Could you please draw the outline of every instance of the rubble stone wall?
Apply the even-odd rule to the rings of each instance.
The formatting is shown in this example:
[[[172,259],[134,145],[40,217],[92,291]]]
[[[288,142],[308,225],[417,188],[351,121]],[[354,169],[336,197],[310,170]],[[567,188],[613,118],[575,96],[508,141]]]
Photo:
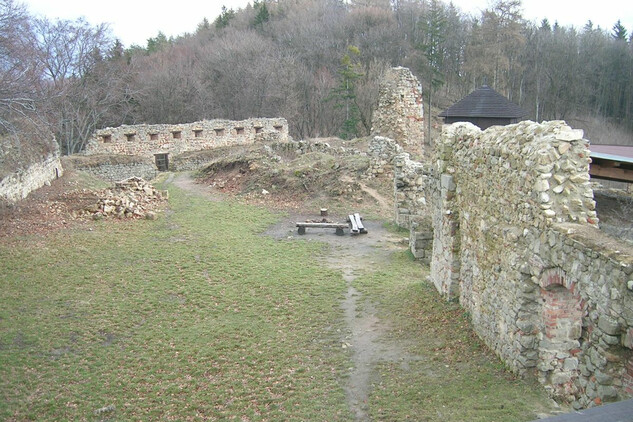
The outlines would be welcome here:
[[[419,81],[408,68],[400,67],[394,67],[387,72],[379,87],[379,104],[372,117],[372,128],[371,132],[373,136],[383,136],[392,139],[407,151],[412,152],[421,152],[424,141],[424,125],[422,95],[422,89]]]
[[[399,226],[410,230],[409,245],[411,251],[415,258],[421,260],[426,263],[430,263],[433,244],[433,207],[440,195],[440,184],[432,165],[411,160],[409,153],[402,153],[394,157],[394,173],[395,211],[394,220]]]
[[[380,136],[374,136],[370,141],[368,147],[368,155],[370,159],[369,167],[366,174],[368,178],[378,177],[392,170],[395,157],[403,152],[402,147],[392,140],[392,139]]]
[[[553,397],[568,402],[579,408],[630,397],[633,393],[633,257],[630,247],[600,232],[588,173],[590,160],[587,142],[580,131],[569,128],[563,121],[539,123],[527,122],[482,130],[468,123],[458,123],[445,127],[435,153],[432,166],[411,162],[405,154],[397,158],[395,181],[397,219],[400,224],[409,226],[413,237],[420,221],[431,213],[433,236],[430,280],[447,300],[458,299],[471,316],[473,325],[479,336],[517,373],[534,373]]]
[[[152,159],[145,157],[114,156],[104,155],[86,157],[79,155],[76,155],[64,158],[76,169],[83,171],[105,180],[113,182],[135,177],[139,177],[147,180],[151,180],[157,176],[158,172],[157,168]]]
[[[27,167],[9,175],[0,180],[0,198],[10,202],[15,202],[27,197],[29,193],[49,183],[63,174],[63,170],[59,155],[59,151],[56,151],[41,162],[36,162]]]
[[[126,125],[115,128],[106,128],[97,131],[88,142],[84,154],[88,155],[99,154],[116,154],[142,156],[154,158],[155,154],[179,154],[189,151],[194,151],[229,145],[247,144],[257,142],[286,142],[289,138],[287,121],[282,118],[261,118],[240,121],[218,120],[208,120],[191,123],[170,125],[164,124],[150,125],[146,124],[134,125]]]

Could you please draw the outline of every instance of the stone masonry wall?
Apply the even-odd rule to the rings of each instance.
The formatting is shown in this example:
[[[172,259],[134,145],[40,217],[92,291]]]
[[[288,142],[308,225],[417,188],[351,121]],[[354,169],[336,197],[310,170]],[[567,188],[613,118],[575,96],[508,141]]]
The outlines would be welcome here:
[[[170,125],[165,124],[153,125],[144,124],[101,129],[97,131],[89,141],[84,152],[85,155],[102,154],[117,154],[143,156],[153,158],[155,154],[179,154],[189,151],[202,150],[221,146],[254,143],[259,141],[284,142],[289,139],[287,121],[282,118],[260,118],[240,121],[218,120],[208,120],[191,123]]]
[[[406,150],[410,152],[421,152],[424,141],[424,126],[421,84],[408,68],[396,67],[389,70],[381,82],[379,90],[379,104],[372,117],[372,128],[371,132],[373,136],[384,136],[392,139]]]
[[[408,153],[400,153],[393,158],[394,165],[395,223],[401,227],[410,229],[409,244],[410,249],[415,258],[430,264],[433,241],[433,230],[432,213],[433,207],[440,195],[440,183],[436,176],[433,166],[427,163],[412,161]]]
[[[431,280],[446,299],[457,299],[470,313],[474,327],[482,339],[517,373],[535,373],[552,396],[580,408],[633,396],[633,254],[621,252],[632,249],[600,232],[588,176],[588,143],[580,133],[561,122],[534,123],[523,122],[512,126],[491,128],[483,132],[467,122],[446,126],[431,165],[413,162],[405,153],[395,158],[396,221],[401,225],[411,227],[412,250],[428,254],[428,242],[418,238],[431,217],[433,236]]]
[[[395,157],[403,152],[402,147],[392,140],[392,139],[380,136],[374,136],[369,143],[367,153],[370,159],[369,167],[367,171],[367,177],[369,178],[378,177],[385,174],[385,171],[389,171],[393,167]]]
[[[0,198],[10,202],[14,202],[26,198],[29,193],[49,183],[56,178],[63,174],[63,170],[59,155],[59,151],[56,151],[41,162],[37,162],[24,169],[18,171],[7,176],[0,181]]]
[[[152,159],[145,157],[117,156],[110,155],[88,156],[74,155],[65,158],[74,168],[83,171],[110,182],[119,181],[133,177],[139,177],[149,181],[155,178],[158,173],[157,167]]]
[[[588,142],[582,138],[582,132],[569,128],[563,121],[540,123],[524,122],[504,127],[492,127],[483,132],[467,122],[446,126],[437,146],[434,177],[437,195],[432,194],[433,183],[422,183],[417,193],[432,203],[427,211],[433,214],[433,251],[431,263],[431,280],[446,299],[457,298],[470,314],[477,334],[517,373],[535,372],[554,398],[571,402],[579,408],[628,397],[633,393],[633,305],[632,256],[619,252],[628,248],[600,233],[588,176],[589,162]],[[413,193],[407,203],[418,201]]]
[[[566,223],[556,223],[536,238],[534,231],[526,234],[527,258],[520,269],[521,289],[520,296],[525,305],[518,311],[514,338],[523,348],[520,358],[525,365],[535,365],[540,380],[554,397],[572,402],[577,409],[633,396],[633,281],[633,255],[618,251],[619,245],[595,227]]]

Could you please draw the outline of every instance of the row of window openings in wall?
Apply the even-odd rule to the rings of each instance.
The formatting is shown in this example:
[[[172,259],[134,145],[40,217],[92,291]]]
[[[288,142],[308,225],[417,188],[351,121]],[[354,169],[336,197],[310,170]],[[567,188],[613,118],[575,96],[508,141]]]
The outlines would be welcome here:
[[[182,131],[172,131],[172,139],[182,139]],[[125,135],[127,141],[136,141],[136,133],[129,133]],[[149,141],[159,140],[159,133],[149,133]],[[193,130],[194,137],[197,138],[203,137],[204,133],[203,130]],[[225,129],[214,129],[215,136],[225,136]],[[241,127],[235,128],[236,135],[245,135],[245,128]],[[102,135],[103,142],[112,142],[112,135]],[[259,134],[263,132],[263,127],[254,126],[255,134]],[[279,132],[283,129],[283,126],[274,125],[274,129]]]

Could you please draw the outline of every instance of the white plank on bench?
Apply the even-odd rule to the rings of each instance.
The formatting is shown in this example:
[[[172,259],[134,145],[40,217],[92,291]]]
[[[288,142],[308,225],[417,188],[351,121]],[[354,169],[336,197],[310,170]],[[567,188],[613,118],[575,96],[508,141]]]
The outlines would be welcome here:
[[[360,231],[357,224],[355,216],[353,214],[349,214],[351,215],[348,215],[348,221],[350,226],[350,230],[351,234],[358,234],[361,232]]]
[[[354,215],[355,221],[356,219],[356,224],[360,232],[360,233],[365,234],[367,233],[367,231],[362,222],[362,219],[359,213],[355,213]]]

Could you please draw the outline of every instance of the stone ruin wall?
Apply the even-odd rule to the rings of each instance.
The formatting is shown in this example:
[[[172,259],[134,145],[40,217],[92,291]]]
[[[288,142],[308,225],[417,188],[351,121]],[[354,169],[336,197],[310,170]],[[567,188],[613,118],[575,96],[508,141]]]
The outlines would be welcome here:
[[[379,104],[372,117],[372,136],[382,136],[392,139],[406,150],[415,153],[421,153],[424,142],[424,126],[422,96],[422,89],[419,81],[408,68],[400,67],[394,67],[387,72],[379,87]]]
[[[395,222],[399,226],[410,230],[409,245],[411,251],[415,258],[429,264],[432,253],[433,237],[432,214],[431,210],[435,203],[439,194],[439,184],[433,166],[428,163],[424,163],[411,160],[409,153],[402,153],[394,157],[394,184]]]
[[[374,136],[369,142],[367,150],[367,154],[370,158],[369,163],[369,167],[366,174],[367,178],[379,177],[386,174],[389,175],[394,163],[394,158],[403,152],[403,148],[390,138],[379,136]]]
[[[423,100],[421,84],[409,69],[402,67],[396,67],[387,71],[380,85],[378,106],[373,115],[372,122],[372,137],[368,149],[370,165],[366,175],[369,178],[378,177],[395,177],[396,223],[402,227],[411,228],[410,244],[411,250],[416,258],[429,262],[431,254],[432,236],[431,223],[427,212],[426,195],[419,192],[430,192],[429,188],[433,184],[432,167],[424,163],[418,163],[411,160],[411,154],[417,157],[423,157],[424,133]]]
[[[282,118],[256,118],[240,121],[218,120],[207,120],[191,123],[170,125],[166,124],[155,124],[125,125],[115,128],[106,128],[97,131],[88,142],[84,154],[89,155],[97,154],[130,155],[154,158],[155,154],[164,154],[177,155],[186,152],[203,150],[228,145],[251,144],[257,142],[285,142],[289,140],[288,127],[287,121]]]
[[[457,299],[469,312],[478,335],[517,373],[535,373],[552,396],[581,408],[633,396],[633,257],[618,251],[628,248],[600,232],[588,175],[589,161],[588,143],[581,133],[558,121],[540,124],[525,122],[503,127],[493,127],[483,132],[469,123],[459,123],[445,127],[431,164],[415,163],[404,153],[395,158],[396,221],[410,230],[412,251],[431,261],[431,280],[446,299]]]
[[[32,164],[26,168],[17,171],[3,178],[0,182],[0,198],[9,202],[15,202],[25,198],[33,191],[41,187],[62,176],[63,172],[63,168],[60,161],[59,150],[57,150],[41,161]]]
[[[149,181],[156,177],[158,173],[154,160],[147,157],[114,155],[73,155],[64,157],[63,161],[70,167],[93,175],[101,179],[111,182],[121,181],[133,177],[139,177]]]

